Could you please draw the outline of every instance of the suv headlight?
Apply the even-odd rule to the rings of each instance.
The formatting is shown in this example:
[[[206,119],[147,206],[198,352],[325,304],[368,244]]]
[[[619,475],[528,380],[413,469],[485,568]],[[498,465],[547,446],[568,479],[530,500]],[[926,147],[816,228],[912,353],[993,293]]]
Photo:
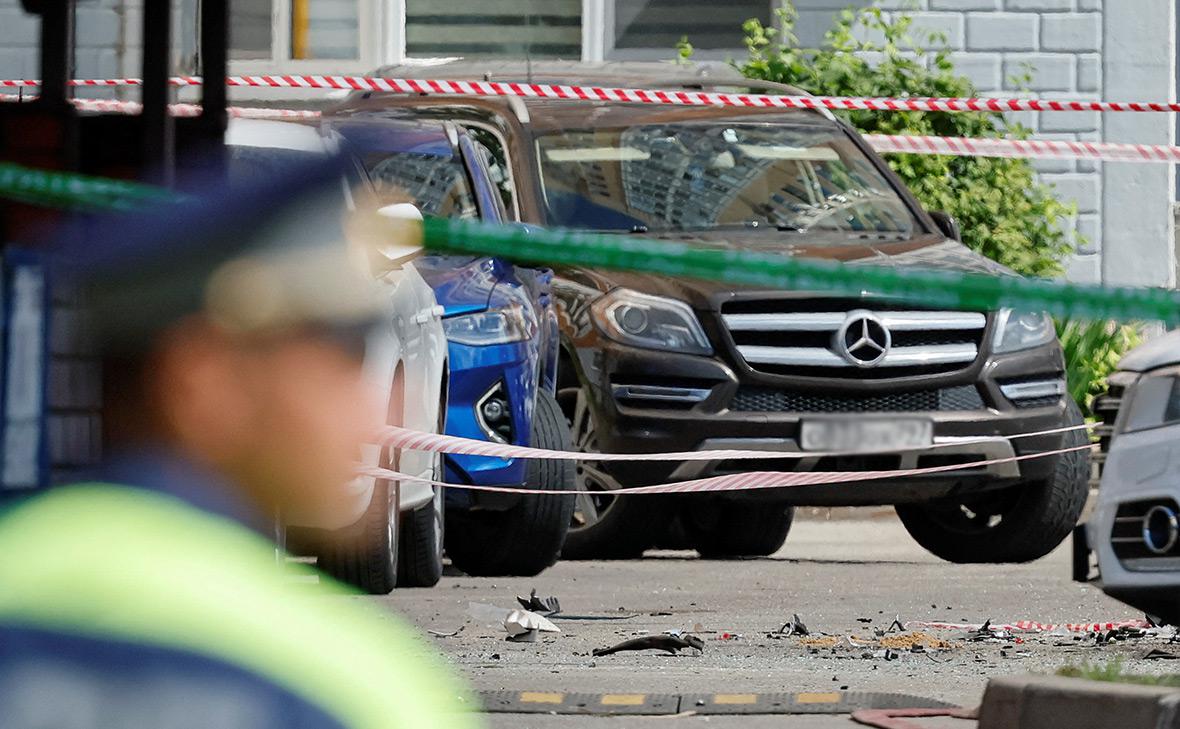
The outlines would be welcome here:
[[[1051,342],[1057,337],[1053,321],[1047,313],[1023,311],[1004,308],[998,314],[993,346],[994,353],[1012,352],[1040,346]]]
[[[712,348],[691,307],[681,301],[643,294],[627,289],[617,289],[593,302],[592,311],[599,328],[610,338],[621,343],[644,348],[671,350],[685,353],[707,355],[712,353]]]
[[[1148,373],[1139,378],[1131,388],[1128,395],[1129,403],[1123,406],[1123,411],[1120,415],[1121,423],[1120,432],[1131,432],[1144,430],[1180,422],[1180,367],[1172,367]]]
[[[535,322],[527,315],[522,307],[514,305],[506,308],[452,317],[443,320],[443,326],[446,337],[450,341],[473,346],[484,346],[525,340],[531,337],[536,329]]]

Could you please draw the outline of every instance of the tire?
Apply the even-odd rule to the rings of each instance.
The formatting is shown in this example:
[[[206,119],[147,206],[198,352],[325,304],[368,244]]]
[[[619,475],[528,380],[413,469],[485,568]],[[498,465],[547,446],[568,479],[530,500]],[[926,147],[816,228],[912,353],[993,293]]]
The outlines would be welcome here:
[[[696,505],[686,510],[683,519],[692,544],[703,558],[722,558],[768,556],[778,551],[784,544],[793,521],[794,507],[785,505],[712,501],[705,505]]]
[[[397,586],[402,587],[432,587],[438,583],[443,573],[443,557],[445,538],[445,492],[443,487],[434,485],[432,500],[416,509],[401,515]],[[436,481],[443,481],[442,456],[436,452],[432,462],[432,478]],[[446,401],[444,397],[441,405],[437,433],[445,433]]]
[[[577,486],[579,491],[562,555],[563,559],[579,560],[598,559],[630,559],[640,557],[646,549],[651,548],[672,522],[675,511],[666,507],[669,500],[654,496],[611,497],[610,492],[622,486],[596,462],[582,461],[576,465]],[[586,402],[584,393],[579,387],[562,391],[566,417],[571,424],[574,449],[583,452],[596,452],[598,448],[594,422]]]
[[[318,562],[320,569],[336,579],[351,585],[368,594],[388,594],[396,586],[398,571],[398,542],[399,520],[397,516],[398,488],[386,479],[377,480],[369,506],[358,522],[351,527],[329,534],[322,545]]]
[[[562,550],[574,506],[574,496],[570,494],[538,495],[522,495],[519,502],[506,511],[454,513],[446,537],[446,549],[455,567],[472,576],[534,576],[555,563]],[[555,399],[546,391],[538,393],[533,419],[531,443],[533,447],[567,451],[570,447],[569,429]],[[573,463],[565,460],[529,459],[526,485],[530,488],[546,490],[574,490],[575,484]]]
[[[1058,455],[1053,474],[1045,480],[1026,483],[998,492],[982,494],[965,503],[958,502],[896,505],[896,510],[905,528],[921,546],[942,559],[957,563],[1016,563],[1033,561],[1050,553],[1071,533],[1082,513],[1089,491],[1090,461],[1088,449]],[[1074,430],[1063,435],[1062,448],[1069,448],[1086,445],[1089,441],[1085,430]],[[1069,402],[1067,424],[1079,425],[1085,422],[1075,404]]]
[[[443,507],[443,488],[436,486],[432,500],[419,508],[402,515],[398,565],[397,587],[434,587],[441,578],[443,570],[443,548],[445,536],[445,511]]]

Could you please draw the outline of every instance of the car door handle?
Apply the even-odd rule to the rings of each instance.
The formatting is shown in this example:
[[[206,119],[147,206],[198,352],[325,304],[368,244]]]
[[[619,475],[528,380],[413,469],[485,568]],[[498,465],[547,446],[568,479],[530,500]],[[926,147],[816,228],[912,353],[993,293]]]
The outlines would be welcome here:
[[[428,310],[420,312],[414,315],[412,321],[417,324],[422,325],[429,323],[433,319],[440,319],[444,313],[445,309],[441,306],[436,305]]]

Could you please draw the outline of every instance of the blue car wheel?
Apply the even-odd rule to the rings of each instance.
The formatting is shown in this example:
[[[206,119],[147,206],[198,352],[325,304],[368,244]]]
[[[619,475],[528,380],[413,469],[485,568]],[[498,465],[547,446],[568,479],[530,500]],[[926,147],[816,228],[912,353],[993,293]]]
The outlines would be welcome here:
[[[458,512],[452,516],[445,546],[454,566],[472,576],[533,576],[552,565],[560,554],[572,516],[575,497],[571,494],[537,495],[523,495],[509,510]],[[554,397],[547,392],[538,392],[531,442],[534,447],[557,450],[568,450],[570,441],[568,426]],[[529,488],[551,490],[572,490],[575,486],[574,463],[564,460],[529,459],[526,484]]]

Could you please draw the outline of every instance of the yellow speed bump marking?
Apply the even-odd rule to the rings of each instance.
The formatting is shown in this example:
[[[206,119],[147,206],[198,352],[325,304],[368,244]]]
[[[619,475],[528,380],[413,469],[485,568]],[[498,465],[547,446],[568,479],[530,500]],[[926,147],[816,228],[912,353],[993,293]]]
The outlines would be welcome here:
[[[713,698],[713,703],[720,705],[743,705],[756,704],[758,700],[758,694],[716,694]]]
[[[519,702],[525,703],[561,704],[564,699],[564,694],[560,693],[532,692],[522,692],[519,697]]]
[[[602,705],[621,706],[642,706],[646,701],[646,694],[603,694],[600,702]]]
[[[799,693],[795,695],[795,699],[796,703],[803,704],[838,703],[841,699],[840,693],[834,692],[828,692],[824,693]]]

